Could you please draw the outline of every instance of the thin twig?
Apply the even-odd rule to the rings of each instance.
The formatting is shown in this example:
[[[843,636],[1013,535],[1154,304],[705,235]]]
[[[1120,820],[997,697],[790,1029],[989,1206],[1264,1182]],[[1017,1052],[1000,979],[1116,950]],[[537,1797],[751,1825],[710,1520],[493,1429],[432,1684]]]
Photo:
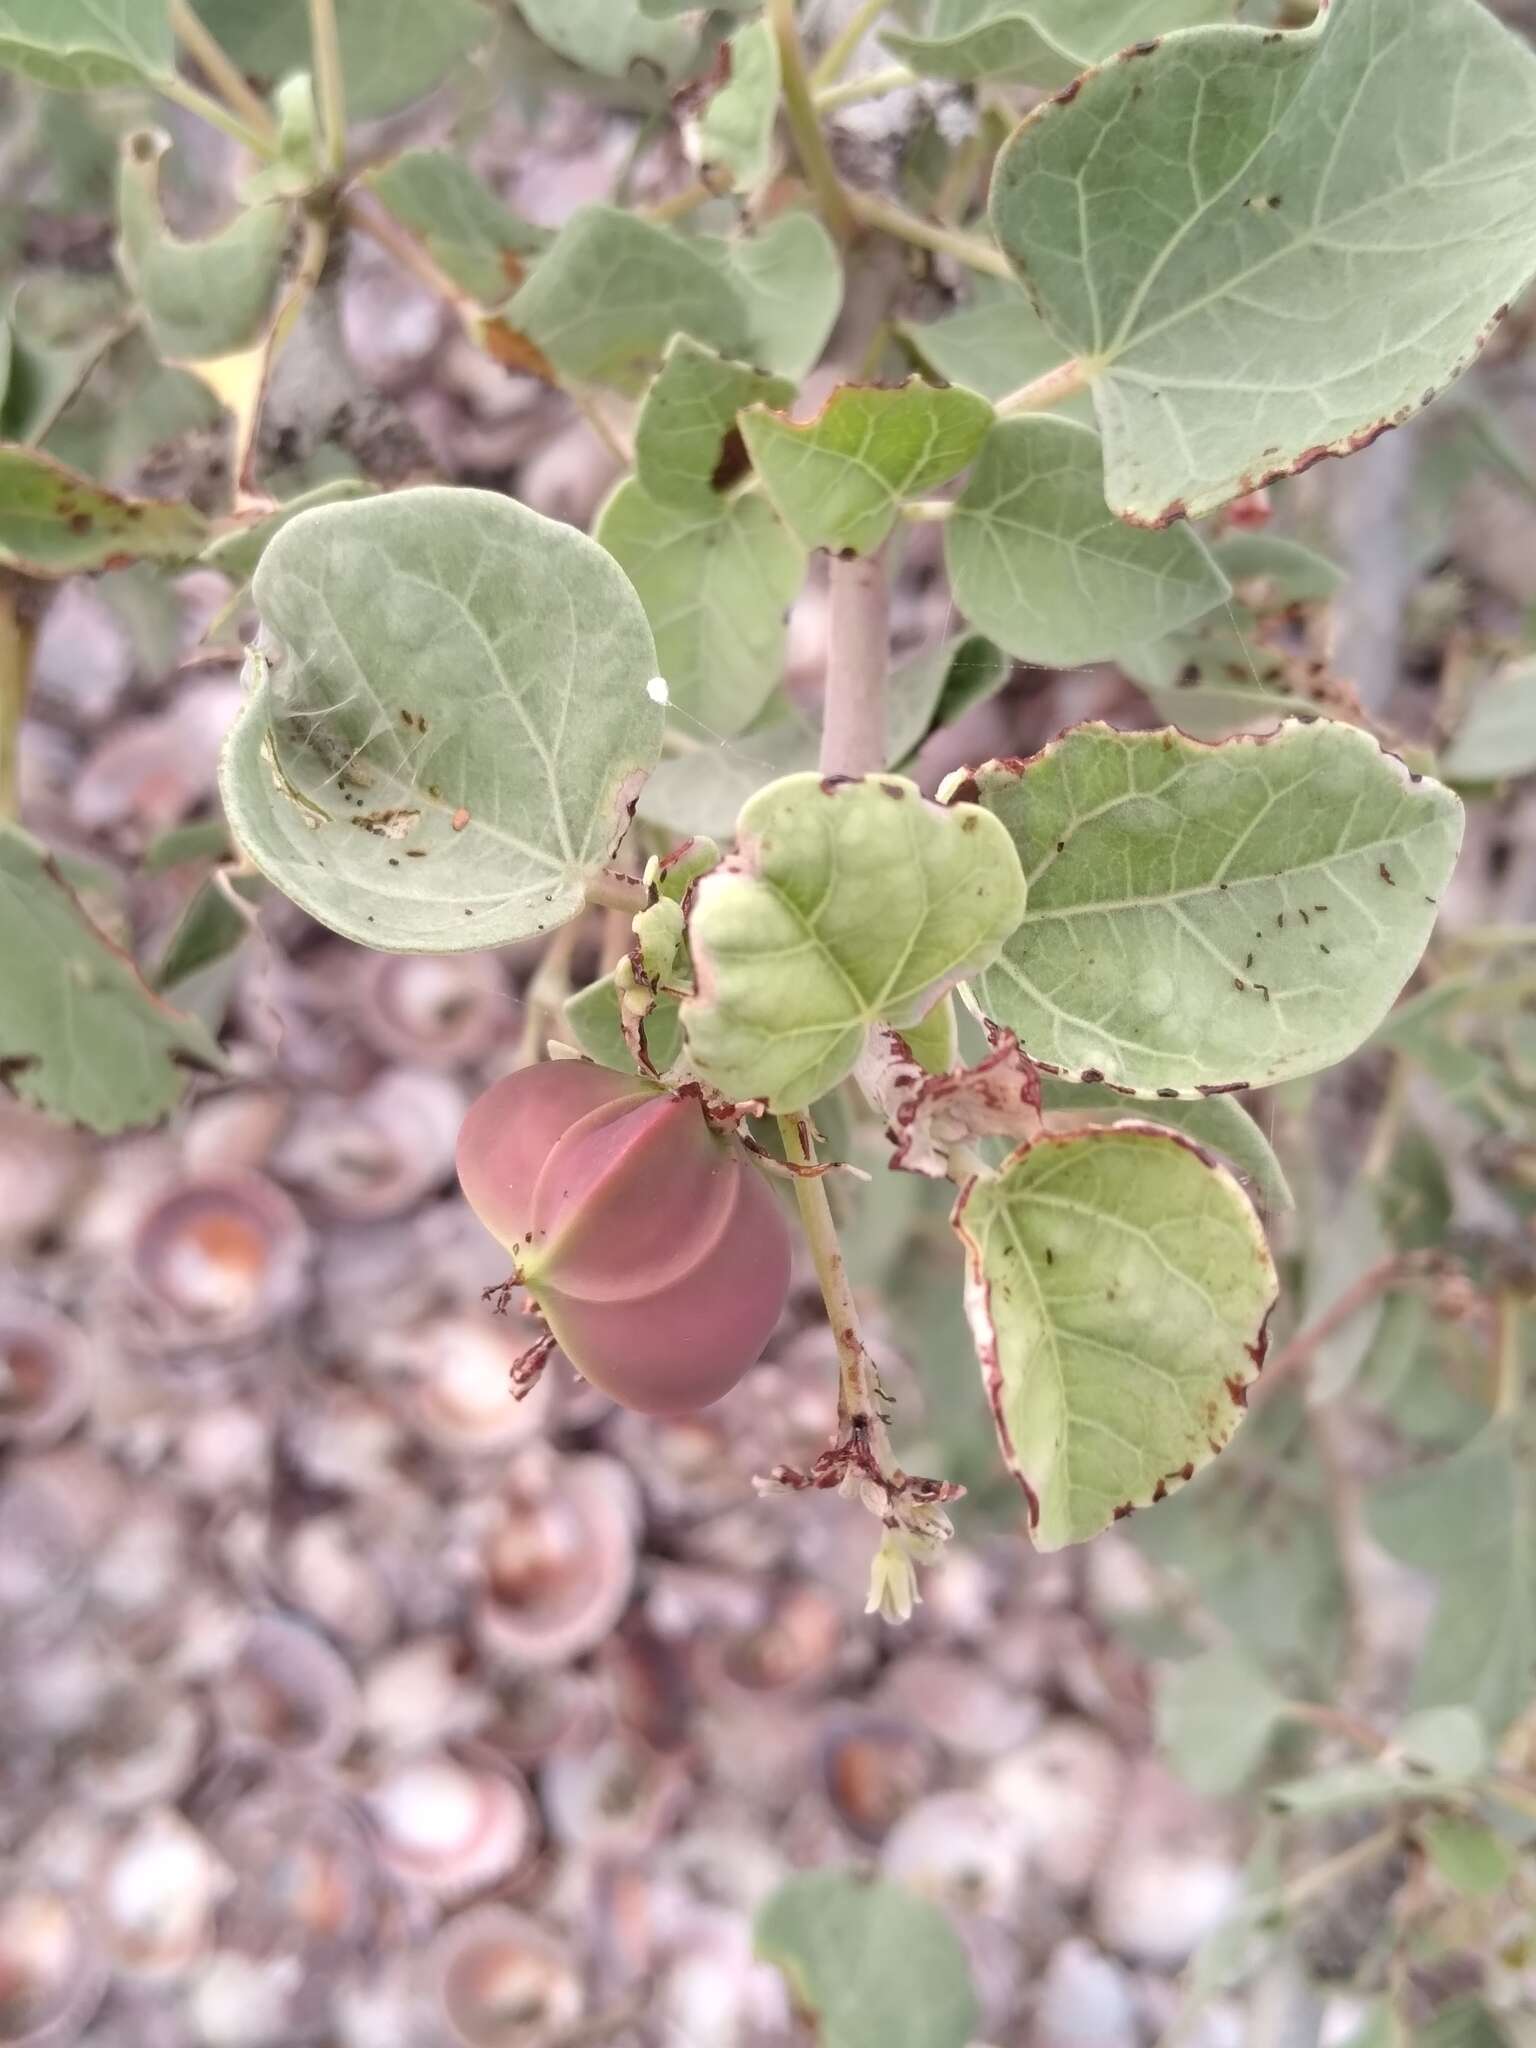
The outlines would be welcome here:
[[[1050,409],[1063,403],[1086,388],[1089,380],[1087,368],[1082,359],[1071,358],[998,401],[995,410],[1001,418]]]
[[[863,74],[814,93],[814,106],[819,114],[882,97],[916,83],[917,75],[907,66],[893,65],[874,72]]]
[[[269,134],[253,128],[219,100],[209,95],[178,74],[167,74],[155,78],[155,90],[163,97],[193,113],[264,159],[269,159],[276,154],[276,144]]]
[[[549,937],[537,967],[526,988],[524,1029],[516,1061],[518,1068],[534,1065],[545,1056],[546,1039],[563,1023],[565,1003],[571,992],[570,969],[581,921],[578,917],[557,928]]]
[[[876,1459],[883,1468],[888,1463],[889,1443],[880,1409],[873,1365],[860,1337],[858,1313],[822,1176],[799,1175],[794,1176],[795,1198],[836,1345],[839,1370],[838,1423],[841,1436],[857,1425],[866,1427]],[[792,1166],[815,1167],[817,1158],[807,1118],[785,1114],[777,1119],[787,1159]]]
[[[228,108],[239,116],[254,134],[263,135],[275,146],[277,128],[269,107],[248,83],[238,66],[195,13],[188,0],[169,0],[168,12],[173,31],[182,48],[190,55]]]
[[[823,775],[862,775],[885,767],[887,747],[886,682],[889,653],[889,585],[883,558],[879,554],[862,557],[832,557],[829,564],[830,617],[827,672],[820,763]]]
[[[1252,1402],[1272,1397],[1278,1385],[1308,1368],[1322,1344],[1379,1296],[1418,1279],[1431,1278],[1445,1269],[1445,1256],[1433,1250],[1388,1255],[1364,1271],[1342,1294],[1297,1334],[1270,1360],[1252,1393]]]
[[[853,240],[857,225],[847,194],[837,173],[820,126],[805,67],[792,0],[769,0],[767,18],[775,38],[780,59],[784,110],[796,156],[817,201],[825,225],[841,243]]]
[[[862,4],[856,7],[842,29],[829,44],[810,74],[812,88],[819,88],[830,84],[840,77],[865,37],[885,12],[891,0],[862,0]]]
[[[335,0],[309,0],[310,40],[314,71],[314,88],[321,120],[326,168],[334,176],[341,172],[345,160],[346,130],[345,90]]]
[[[19,733],[29,697],[36,624],[26,611],[27,595],[21,580],[7,578],[0,586],[0,819],[14,820],[19,816],[18,785]]]
[[[918,216],[874,194],[844,189],[846,204],[858,223],[933,252],[947,254],[973,270],[1011,280],[1015,272],[997,246],[980,237]]]

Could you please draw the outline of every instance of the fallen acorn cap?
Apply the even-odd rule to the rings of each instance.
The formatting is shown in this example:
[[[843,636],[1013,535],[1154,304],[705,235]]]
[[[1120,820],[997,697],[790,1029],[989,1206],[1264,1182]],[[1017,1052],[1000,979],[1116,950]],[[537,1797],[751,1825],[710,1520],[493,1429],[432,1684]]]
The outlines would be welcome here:
[[[789,1236],[777,1199],[738,1143],[711,1130],[698,1101],[582,1061],[557,1061],[517,1071],[492,1085],[472,1106],[461,1130],[456,1158],[463,1191],[482,1222],[513,1254],[518,1279],[574,1367],[624,1406],[651,1414],[675,1414],[706,1405],[722,1396],[760,1356],[782,1309],[789,1282]]]

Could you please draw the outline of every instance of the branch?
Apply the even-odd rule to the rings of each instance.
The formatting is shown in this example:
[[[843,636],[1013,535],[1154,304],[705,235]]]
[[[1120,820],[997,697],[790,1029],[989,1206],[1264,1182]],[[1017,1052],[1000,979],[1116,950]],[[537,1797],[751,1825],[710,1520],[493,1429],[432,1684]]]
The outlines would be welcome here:
[[[321,120],[326,166],[333,176],[341,172],[345,159],[346,125],[345,90],[335,0],[309,0],[310,39],[314,70],[314,89]]]
[[[29,697],[36,623],[28,608],[28,590],[19,577],[0,580],[0,821],[19,817],[18,788],[19,733]]]
[[[1268,1364],[1253,1392],[1255,1399],[1269,1399],[1281,1382],[1308,1369],[1316,1353],[1327,1340],[1379,1296],[1412,1281],[1437,1278],[1448,1270],[1449,1263],[1443,1253],[1432,1250],[1389,1255],[1364,1271],[1334,1302],[1291,1339]]]
[[[951,256],[972,269],[1012,281],[1015,274],[1005,255],[992,243],[978,236],[924,219],[871,193],[844,191],[843,196],[856,221],[864,227],[877,230],[926,249]]]
[[[846,244],[855,238],[857,223],[822,132],[806,70],[794,14],[794,0],[769,0],[767,19],[775,37],[780,59],[784,109],[797,159],[816,198],[825,224],[839,242]]]
[[[810,75],[810,84],[818,89],[828,85],[839,78],[861,43],[886,10],[890,0],[862,0],[862,4],[856,7],[842,29],[831,41]]]
[[[886,690],[889,644],[889,588],[883,559],[876,555],[864,557],[833,556],[829,563],[830,625],[820,762],[822,774],[859,776],[886,766],[887,742]]]
[[[188,0],[169,0],[169,15],[174,35],[188,55],[193,59],[229,109],[241,119],[251,134],[264,138],[268,149],[276,147],[276,127],[268,106],[249,84],[244,75],[196,14]]]
[[[995,409],[999,417],[1009,417],[1049,409],[1064,402],[1086,388],[1089,380],[1086,366],[1081,359],[1071,358],[998,401]]]

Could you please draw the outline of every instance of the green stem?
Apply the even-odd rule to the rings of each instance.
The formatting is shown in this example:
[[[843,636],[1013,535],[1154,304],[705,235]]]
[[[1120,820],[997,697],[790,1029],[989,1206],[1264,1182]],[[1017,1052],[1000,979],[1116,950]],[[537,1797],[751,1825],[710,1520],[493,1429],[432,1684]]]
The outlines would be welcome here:
[[[887,747],[887,681],[890,642],[888,577],[880,555],[846,558],[834,555],[828,563],[829,599],[828,661],[819,766],[823,776],[858,776],[878,772],[885,766]]]
[[[563,1021],[565,1003],[571,992],[570,970],[582,920],[577,917],[552,932],[525,994],[526,1012],[523,1032],[516,1063],[519,1068],[530,1066],[545,1057],[545,1044],[551,1033],[557,1030]]]
[[[937,253],[947,254],[976,271],[1011,280],[1014,272],[1000,250],[980,237],[916,216],[870,192],[844,192],[844,196],[857,223]]]
[[[863,0],[850,17],[839,34],[831,42],[810,74],[810,83],[814,89],[829,85],[839,77],[869,31],[886,11],[890,0]]]
[[[632,915],[645,908],[648,900],[647,891],[638,879],[603,870],[587,879],[585,892],[587,904],[628,912]]]
[[[36,627],[23,611],[23,586],[9,580],[0,585],[0,820],[16,820],[19,815],[18,769],[20,728],[28,701]]]
[[[998,401],[995,410],[1000,418],[1046,410],[1058,405],[1085,389],[1089,381],[1087,367],[1080,358],[1071,358]]]
[[[838,176],[820,126],[806,70],[794,12],[794,0],[769,0],[767,18],[777,45],[781,67],[784,110],[797,159],[816,198],[825,225],[841,243],[853,240],[857,225],[847,193]]]
[[[155,79],[155,89],[165,98],[193,113],[264,159],[270,159],[276,155],[276,145],[270,134],[258,131],[218,100],[205,93],[177,74]]]
[[[865,1419],[882,1468],[888,1446],[878,1404],[872,1366],[859,1334],[858,1313],[827,1194],[824,1176],[795,1175],[793,1184],[796,1203],[835,1342],[839,1368],[838,1433],[845,1434],[856,1417]],[[813,1166],[818,1163],[808,1121],[803,1115],[781,1115],[777,1120],[787,1160],[793,1165]]]
[[[338,29],[334,0],[309,0],[310,37],[316,97],[321,119],[327,170],[334,176],[342,171],[345,159],[346,131],[345,89]]]
[[[814,92],[814,106],[819,114],[885,96],[917,82],[917,75],[908,66],[894,65],[875,72],[867,73]]]
[[[238,66],[217,41],[186,0],[169,0],[168,12],[173,32],[184,50],[190,55],[216,90],[226,107],[242,119],[252,134],[266,137],[269,145],[275,146],[276,126],[268,106],[247,81]]]

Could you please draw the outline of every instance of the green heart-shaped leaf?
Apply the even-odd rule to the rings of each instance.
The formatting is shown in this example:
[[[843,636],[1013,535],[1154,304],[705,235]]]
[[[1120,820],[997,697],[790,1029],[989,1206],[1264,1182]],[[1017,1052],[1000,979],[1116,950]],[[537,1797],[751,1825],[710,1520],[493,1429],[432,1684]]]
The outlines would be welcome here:
[[[946,558],[956,602],[978,628],[1019,659],[1065,668],[1104,658],[1126,644],[1171,632],[1220,603],[1229,586],[1201,540],[1186,527],[1162,534],[1139,531],[1114,518],[1104,502],[1101,447],[1094,433],[1066,420],[1037,417],[997,422],[945,527]]]
[[[447,150],[413,150],[367,173],[363,179],[389,212],[421,240],[440,269],[482,306],[495,306],[507,299],[526,274],[527,262],[553,240],[551,232],[523,219],[504,206],[462,158]]]
[[[967,1253],[967,1309],[1006,1461],[1027,1492],[1034,1541],[1043,1550],[1087,1540],[1128,1512],[1163,1499],[1218,1454],[1236,1430],[1262,1361],[1265,1325],[1279,1287],[1254,1209],[1227,1171],[1173,1132],[1142,1125],[1045,1136],[1014,1154],[999,1174],[968,1183],[953,1219]]]
[[[1074,728],[1030,760],[991,763],[961,787],[1006,824],[1030,881],[1027,916],[977,990],[986,1014],[1015,1031],[1031,1056],[1050,1067],[1139,1094],[1184,1095],[1266,1085],[1336,1063],[1363,1042],[1381,1021],[1421,956],[1461,841],[1462,806],[1449,790],[1410,772],[1359,729],[1323,722],[1207,745],[1174,731],[1125,733],[1097,724]]]
[[[573,529],[488,492],[427,488],[302,512],[276,534],[257,565],[252,592],[263,627],[251,662],[253,693],[227,744],[221,779],[230,826],[256,866],[314,917],[361,943],[401,950],[456,950],[505,944],[567,920],[581,908],[587,882],[618,846],[642,780],[658,755],[664,713],[646,689],[656,672],[654,645],[639,600],[607,552]]]
[[[722,358],[684,335],[677,335],[668,348],[662,367],[646,394],[635,429],[636,478],[649,497],[662,505],[717,512],[723,492],[745,472],[747,456],[734,427],[739,411],[756,402],[781,408],[792,400],[795,388],[789,381]]]
[[[811,2016],[821,2048],[962,2048],[975,2034],[980,2020],[965,1951],[942,1910],[896,1885],[870,1881],[859,1874],[821,1871],[791,1877],[767,1900],[754,1925],[756,1953],[786,1974],[798,2006]]]
[[[907,63],[923,74],[967,82],[979,79],[1012,80],[1043,86],[1064,86],[1090,65],[1136,42],[1219,18],[1232,10],[1220,0],[1097,0],[1089,7],[1081,0],[935,0],[924,36],[884,31],[881,40]]]
[[[754,796],[741,813],[735,857],[698,881],[688,934],[698,991],[681,1009],[690,1055],[699,1074],[734,1100],[764,1099],[779,1112],[804,1108],[852,1071],[871,1023],[915,1024],[952,985],[990,963],[1024,911],[1024,883],[1006,831],[974,805],[931,805],[911,783],[893,775],[843,781],[803,774],[785,777]]]
[[[126,498],[30,449],[0,446],[0,563],[39,577],[51,578],[149,559],[184,561],[195,557],[208,538],[208,522],[189,504]]]
[[[265,331],[274,307],[289,229],[288,209],[278,203],[248,207],[215,233],[201,239],[183,239],[168,228],[160,202],[160,166],[171,139],[160,131],[140,130],[125,138],[118,182],[119,232],[116,254],[124,276],[142,306],[159,352],[170,362],[213,359],[253,345]]]
[[[974,458],[993,419],[991,406],[968,390],[935,388],[915,378],[896,390],[846,384],[835,389],[816,418],[800,424],[757,405],[741,415],[740,429],[755,470],[786,521],[807,547],[869,554],[889,536],[903,499],[917,496],[952,478]]]
[[[1105,442],[1108,500],[1123,517],[1149,526],[1196,514],[1329,454],[1346,454],[1417,411],[1459,374],[1536,265],[1536,215],[1528,201],[1536,165],[1536,58],[1476,0],[1337,0],[1309,29],[1289,34],[1229,26],[1197,30],[1125,52],[1029,116],[999,159],[992,192],[993,227],[1048,324],[1088,369]]]
[[[0,0],[0,64],[44,85],[65,90],[92,90],[166,77],[174,69],[174,49],[166,0]]]
[[[222,1070],[222,1055],[200,1020],[176,1011],[151,991],[132,960],[93,925],[54,862],[34,840],[13,826],[0,827],[0,953],[7,965],[0,982],[0,1077],[17,1098],[106,1135],[159,1120],[184,1092],[188,1069]]]
[[[781,72],[777,41],[766,20],[747,24],[729,39],[725,52],[725,83],[713,94],[690,131],[690,154],[711,172],[723,166],[734,189],[747,192],[764,181],[771,167],[774,135],[779,106]]]
[[[673,334],[683,331],[729,355],[743,352],[751,330],[744,298],[726,268],[693,242],[667,228],[603,205],[581,209],[568,221],[505,309],[506,324],[533,343],[565,378],[636,392],[656,369]]]
[[[714,497],[713,503],[690,509],[655,502],[633,477],[610,498],[595,529],[596,538],[616,559],[641,597],[655,637],[658,668],[679,711],[720,734],[735,735],[754,720],[777,685],[782,674],[786,616],[804,578],[805,553],[767,502],[756,496]]]

